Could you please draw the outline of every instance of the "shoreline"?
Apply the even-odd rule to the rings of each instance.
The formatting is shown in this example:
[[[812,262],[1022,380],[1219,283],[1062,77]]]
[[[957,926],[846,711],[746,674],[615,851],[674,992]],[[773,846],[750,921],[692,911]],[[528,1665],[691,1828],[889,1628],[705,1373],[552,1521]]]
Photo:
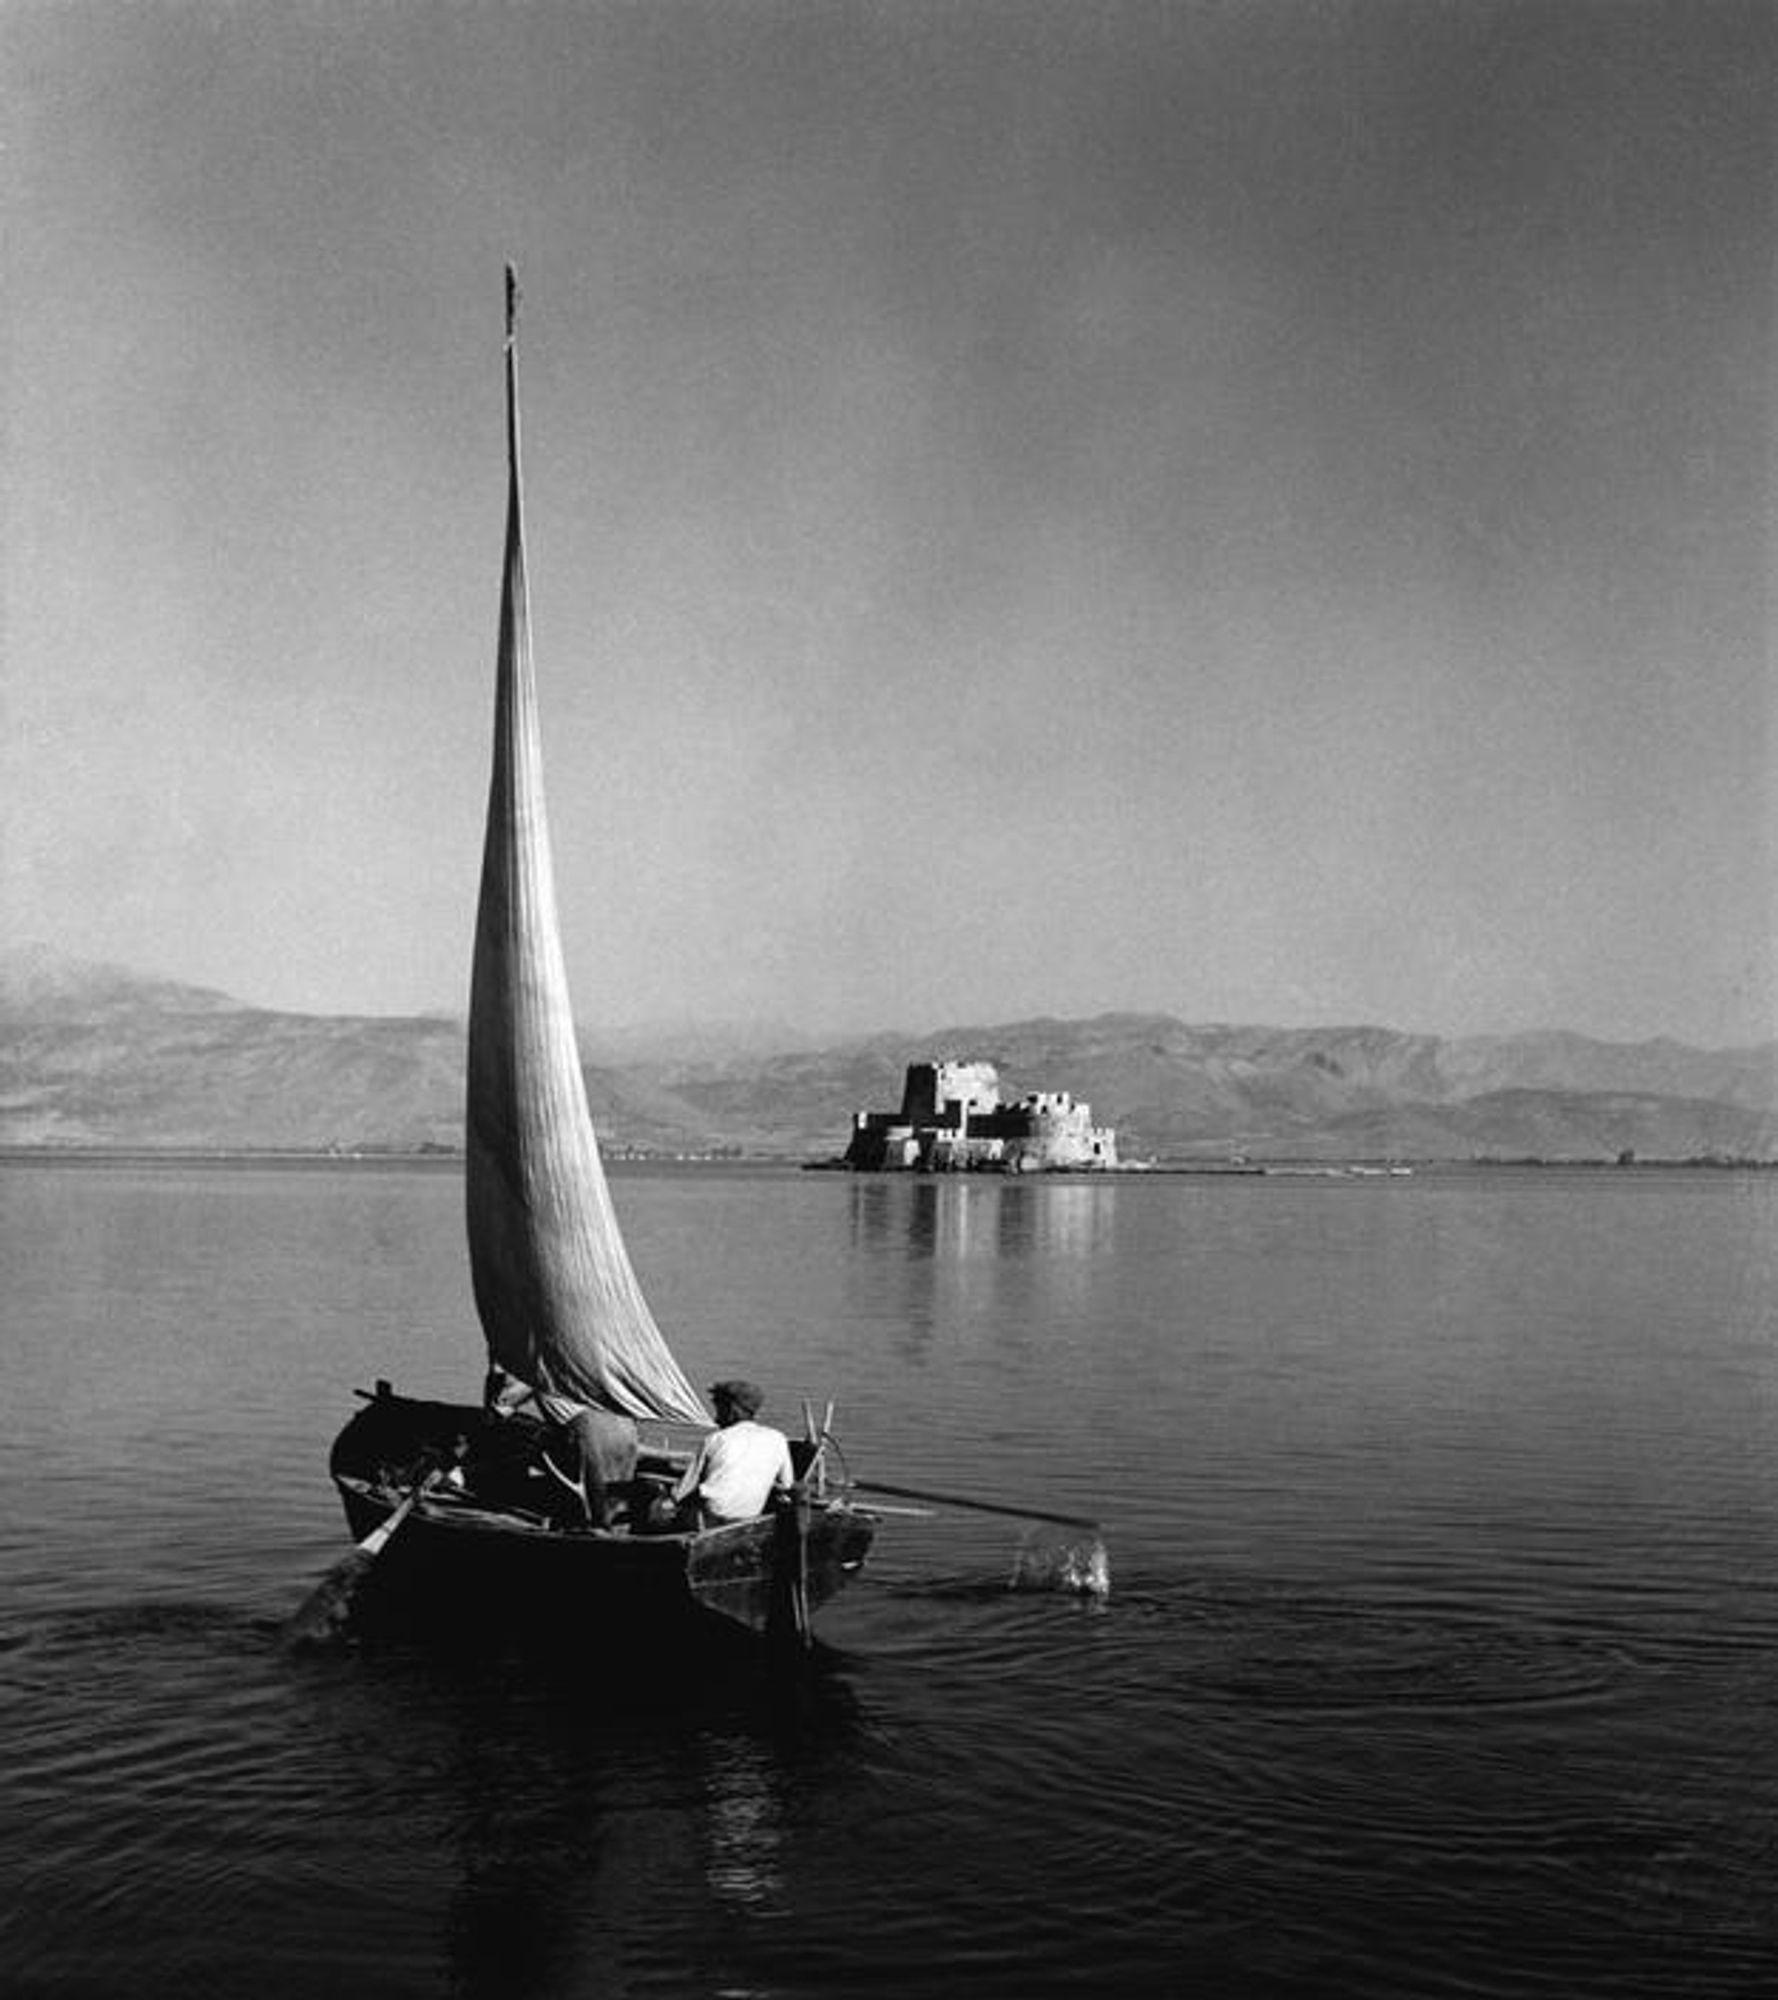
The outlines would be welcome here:
[[[1778,1160],[1704,1155],[1619,1159],[1550,1156],[1488,1157],[1433,1156],[1386,1160],[1292,1157],[1238,1162],[1170,1158],[1121,1163],[1115,1168],[1063,1168],[1020,1174],[973,1171],[924,1172],[912,1169],[858,1169],[841,1162],[786,1153],[738,1154],[729,1150],[658,1152],[626,1149],[602,1156],[607,1168],[686,1166],[704,1169],[779,1170],[844,1174],[866,1179],[1054,1181],[1096,1182],[1160,1177],[1393,1180],[1411,1178],[1423,1172],[1526,1170],[1626,1173],[1691,1170],[1759,1173],[1778,1170]],[[462,1168],[464,1152],[432,1146],[349,1149],[256,1146],[0,1143],[0,1165],[193,1165]]]

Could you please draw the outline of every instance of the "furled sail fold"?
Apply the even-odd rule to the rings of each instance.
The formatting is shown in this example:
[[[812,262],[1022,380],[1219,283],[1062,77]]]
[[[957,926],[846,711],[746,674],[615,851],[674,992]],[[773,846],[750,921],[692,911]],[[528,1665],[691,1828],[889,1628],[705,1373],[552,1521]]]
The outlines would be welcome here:
[[[641,1291],[618,1227],[585,1096],[558,923],[545,806],[531,649],[522,525],[513,278],[508,270],[506,357],[508,508],[498,645],[495,736],[470,998],[466,1124],[466,1205],[474,1295],[492,1361],[534,1388],[636,1415],[708,1423],[703,1406],[666,1344]]]

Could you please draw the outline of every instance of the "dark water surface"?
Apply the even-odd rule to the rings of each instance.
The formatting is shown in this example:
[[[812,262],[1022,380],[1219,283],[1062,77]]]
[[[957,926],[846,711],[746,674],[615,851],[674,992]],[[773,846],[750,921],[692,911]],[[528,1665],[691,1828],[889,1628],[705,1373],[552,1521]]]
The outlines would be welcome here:
[[[691,1375],[757,1374],[779,1418],[836,1396],[836,1427],[859,1474],[1101,1517],[1114,1569],[1109,1603],[1009,1588],[1018,1524],[978,1515],[887,1522],[868,1576],[824,1618],[825,1653],[807,1684],[605,1685],[576,1662],[518,1655],[464,1611],[464,1646],[288,1650],[279,1626],[346,1544],[323,1460],[360,1383],[473,1399],[481,1379],[453,1170],[365,1166],[255,1168],[6,1164],[0,1171],[7,1371],[0,1474],[0,1989],[11,1995],[927,1996],[1174,1995],[1756,1996],[1778,1992],[1778,1175],[1488,1171],[1380,1181],[1166,1178],[1032,1184],[689,1170],[623,1174],[615,1190],[638,1267]]]

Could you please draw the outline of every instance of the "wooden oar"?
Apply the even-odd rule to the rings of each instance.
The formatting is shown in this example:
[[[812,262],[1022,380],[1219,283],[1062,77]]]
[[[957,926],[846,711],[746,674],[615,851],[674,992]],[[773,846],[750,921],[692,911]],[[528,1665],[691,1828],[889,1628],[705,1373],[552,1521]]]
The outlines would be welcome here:
[[[927,1490],[876,1482],[858,1480],[851,1482],[852,1489],[862,1493],[878,1494],[1047,1523],[1097,1533],[1100,1524],[1095,1520]]]
[[[420,1500],[450,1473],[451,1465],[436,1467],[407,1492],[393,1510],[332,1567],[285,1626],[285,1641],[297,1644],[311,1643],[327,1637],[345,1623],[357,1592],[374,1562]]]
[[[450,1467],[438,1467],[411,1489],[385,1519],[357,1543],[354,1552],[344,1560],[350,1562],[357,1558],[373,1561],[420,1500],[448,1474]]]

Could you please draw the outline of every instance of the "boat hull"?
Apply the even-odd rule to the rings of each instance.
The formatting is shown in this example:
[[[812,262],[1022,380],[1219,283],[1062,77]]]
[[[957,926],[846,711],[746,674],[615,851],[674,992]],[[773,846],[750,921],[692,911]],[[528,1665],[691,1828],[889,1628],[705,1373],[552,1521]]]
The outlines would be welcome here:
[[[407,1399],[381,1385],[335,1440],[329,1466],[352,1534],[359,1541],[383,1524],[430,1475],[458,1471],[427,1485],[377,1559],[377,1590],[383,1598],[434,1617],[575,1635],[607,1649],[633,1646],[646,1634],[694,1638],[738,1634],[806,1642],[812,1617],[862,1566],[875,1534],[875,1516],[844,1502],[804,1498],[749,1521],[696,1532],[592,1531],[564,1522],[559,1489],[536,1464],[540,1427],[525,1418],[488,1418],[478,1407]],[[665,1488],[672,1464],[645,1454],[638,1472],[640,1494]]]

